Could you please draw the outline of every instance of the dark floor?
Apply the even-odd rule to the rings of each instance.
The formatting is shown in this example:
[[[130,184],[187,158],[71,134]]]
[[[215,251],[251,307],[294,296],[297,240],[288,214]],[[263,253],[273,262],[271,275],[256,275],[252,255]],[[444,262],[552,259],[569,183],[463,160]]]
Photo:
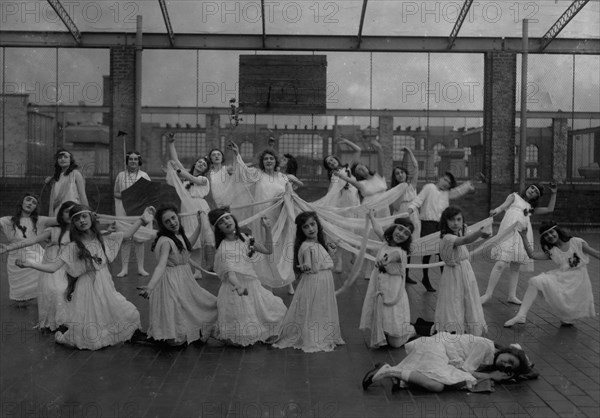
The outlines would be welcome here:
[[[0,417],[393,417],[445,416],[450,417],[569,417],[598,416],[600,396],[600,338],[598,317],[577,321],[574,328],[562,328],[543,300],[538,300],[530,313],[528,324],[505,330],[501,325],[516,312],[516,307],[506,303],[506,281],[501,281],[495,299],[484,307],[489,329],[488,337],[502,344],[520,342],[542,373],[538,380],[508,385],[497,385],[495,393],[484,395],[453,390],[434,395],[417,389],[391,393],[391,384],[375,385],[363,392],[360,384],[363,374],[377,362],[396,363],[405,356],[404,349],[368,349],[365,336],[357,329],[367,281],[361,279],[352,290],[339,297],[339,308],[345,345],[330,353],[306,354],[297,350],[278,350],[262,344],[246,349],[226,347],[213,339],[205,345],[193,345],[178,351],[126,344],[93,352],[71,349],[55,344],[52,335],[33,329],[37,316],[35,302],[24,309],[17,309],[9,299],[4,256],[0,272],[1,352],[0,367]],[[413,317],[432,319],[437,295],[426,293],[422,285],[408,285]],[[137,296],[135,287],[146,283],[146,279],[131,274],[125,279],[115,279],[117,288],[140,309],[144,327],[148,320],[148,302]],[[481,289],[485,287],[492,264],[482,259],[472,262]],[[599,261],[593,258],[589,268],[598,312]],[[580,234],[593,248],[600,248],[599,234]],[[553,262],[537,262],[536,273],[554,268]],[[205,280],[201,284],[216,293],[218,282]],[[518,295],[523,294],[529,274],[523,274]],[[292,298],[281,289],[276,291],[288,305]],[[147,269],[154,266],[154,256],[147,252]],[[437,269],[431,276],[436,286],[440,275]],[[121,266],[116,261],[112,272],[118,272]],[[343,279],[341,275],[335,279],[339,288]]]

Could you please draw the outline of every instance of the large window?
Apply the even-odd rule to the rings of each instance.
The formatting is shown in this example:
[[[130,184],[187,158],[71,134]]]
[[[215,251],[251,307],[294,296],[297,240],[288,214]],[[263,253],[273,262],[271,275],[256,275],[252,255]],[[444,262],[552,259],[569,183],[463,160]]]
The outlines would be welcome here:
[[[393,135],[392,149],[393,161],[402,161],[404,153],[403,151],[403,147],[407,147],[412,150],[415,150],[415,145],[416,141],[414,137],[407,135]]]
[[[206,141],[206,134],[202,132],[194,132],[175,132],[175,144],[179,160],[181,161],[184,166],[194,163],[199,157],[206,156],[208,152]],[[162,139],[162,147],[163,155],[167,155],[167,138],[165,134]]]

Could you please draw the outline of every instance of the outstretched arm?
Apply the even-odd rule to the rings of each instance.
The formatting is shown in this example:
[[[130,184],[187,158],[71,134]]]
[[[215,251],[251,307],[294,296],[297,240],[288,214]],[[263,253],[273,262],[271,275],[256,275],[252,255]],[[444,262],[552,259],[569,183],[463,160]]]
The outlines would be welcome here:
[[[42,234],[18,241],[12,243],[7,245],[5,244],[0,244],[0,254],[5,254],[3,253],[8,252],[23,248],[42,242],[50,238],[51,234],[51,230],[45,230]]]
[[[583,252],[587,254],[596,258],[596,259],[600,259],[600,251],[597,250],[589,246],[586,241],[583,241]]]
[[[168,162],[176,172],[179,177],[198,185],[206,185],[209,181],[207,177],[201,176],[195,176],[188,172],[178,160],[172,160]]]
[[[554,211],[555,203],[556,203],[557,185],[553,183],[549,185],[550,191],[551,189],[551,194],[549,203],[547,207],[537,207],[535,208],[533,213],[537,215],[543,215],[551,213]]]
[[[131,238],[139,228],[140,226],[144,225],[144,226],[151,222],[152,222],[155,211],[154,207],[150,206],[145,209],[143,214],[132,224],[130,228],[123,233],[123,240]]]
[[[466,235],[463,237],[458,237],[454,242],[454,247],[462,245],[467,245],[474,242],[478,239],[481,238],[485,239],[491,236],[490,232],[484,230],[484,226],[478,230]]]
[[[21,268],[31,268],[42,272],[49,273],[54,273],[60,269],[65,263],[61,258],[56,261],[51,263],[39,263],[31,262],[25,259],[26,260],[16,260],[15,264]]]
[[[514,195],[510,194],[507,198],[503,204],[494,209],[490,210],[489,215],[492,217],[496,216],[497,214],[501,213],[510,207],[514,201]]]
[[[529,243],[527,236],[527,230],[528,229],[524,228],[518,231],[521,237],[526,252],[529,258],[536,260],[549,260],[550,258],[545,252],[541,251],[534,252]]]
[[[332,176],[336,176],[343,180],[352,185],[360,191],[362,190],[362,185],[357,181],[353,178],[349,177],[344,174],[343,174],[342,170],[332,171]]]

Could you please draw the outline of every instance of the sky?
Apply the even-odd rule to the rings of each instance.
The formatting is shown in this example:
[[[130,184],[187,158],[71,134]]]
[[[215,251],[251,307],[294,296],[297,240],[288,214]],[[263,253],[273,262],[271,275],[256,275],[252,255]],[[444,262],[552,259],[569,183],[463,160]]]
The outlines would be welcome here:
[[[336,52],[327,54],[327,104],[328,108],[391,109],[445,109],[479,110],[483,108],[483,56],[479,54],[430,54]],[[102,104],[102,77],[109,73],[109,50],[50,49],[5,48],[2,57],[5,92],[29,92],[33,103],[48,104],[58,103],[77,104],[82,100],[91,105]],[[143,106],[227,106],[230,98],[237,96],[238,63],[240,54],[253,54],[247,51],[168,51],[144,50],[143,55]],[[572,88],[575,83],[575,110],[600,111],[600,56],[529,55],[528,110],[572,110]],[[363,35],[426,36],[449,36],[463,1],[393,1],[373,0],[368,3]],[[357,34],[362,0],[324,1],[292,1],[266,1],[267,34],[314,34],[353,35]],[[519,1],[475,1],[460,32],[460,36],[513,37],[521,35],[521,19],[529,18],[529,37],[541,37],[570,4],[570,0]],[[174,32],[203,33],[261,33],[260,1],[214,1],[183,0],[167,2]],[[135,31],[135,16],[141,13],[145,32],[166,32],[158,1],[63,1],[64,5],[80,31]],[[67,30],[45,1],[4,1],[0,2],[0,25],[2,30]],[[558,37],[600,38],[600,2],[591,0]],[[310,124],[316,118],[298,117],[299,125]],[[177,122],[194,122],[188,117],[177,117]],[[155,114],[153,121],[172,120]],[[429,61],[429,95],[427,91],[428,57]],[[326,123],[328,119],[318,118],[319,124]],[[273,119],[259,116],[258,121]]]

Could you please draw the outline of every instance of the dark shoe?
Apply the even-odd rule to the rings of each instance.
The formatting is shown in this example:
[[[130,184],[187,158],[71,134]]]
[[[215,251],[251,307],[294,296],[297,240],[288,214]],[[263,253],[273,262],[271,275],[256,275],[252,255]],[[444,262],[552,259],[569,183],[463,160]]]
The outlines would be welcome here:
[[[156,341],[151,338],[148,337],[146,333],[138,329],[139,330],[136,330],[132,336],[128,341],[128,342],[132,344],[149,345],[155,345]]]
[[[409,277],[407,275],[405,282],[406,280],[406,284],[416,284],[417,282]]]
[[[570,323],[561,321],[560,326],[561,327],[565,328],[569,328],[574,327],[573,323]]]
[[[379,363],[375,364],[374,368],[368,371],[363,378],[362,383],[363,390],[367,390],[369,386],[373,385],[373,378],[377,372],[383,365],[382,363]]]
[[[422,279],[422,283],[428,292],[436,292],[436,290],[431,284],[428,277],[426,277]]]

